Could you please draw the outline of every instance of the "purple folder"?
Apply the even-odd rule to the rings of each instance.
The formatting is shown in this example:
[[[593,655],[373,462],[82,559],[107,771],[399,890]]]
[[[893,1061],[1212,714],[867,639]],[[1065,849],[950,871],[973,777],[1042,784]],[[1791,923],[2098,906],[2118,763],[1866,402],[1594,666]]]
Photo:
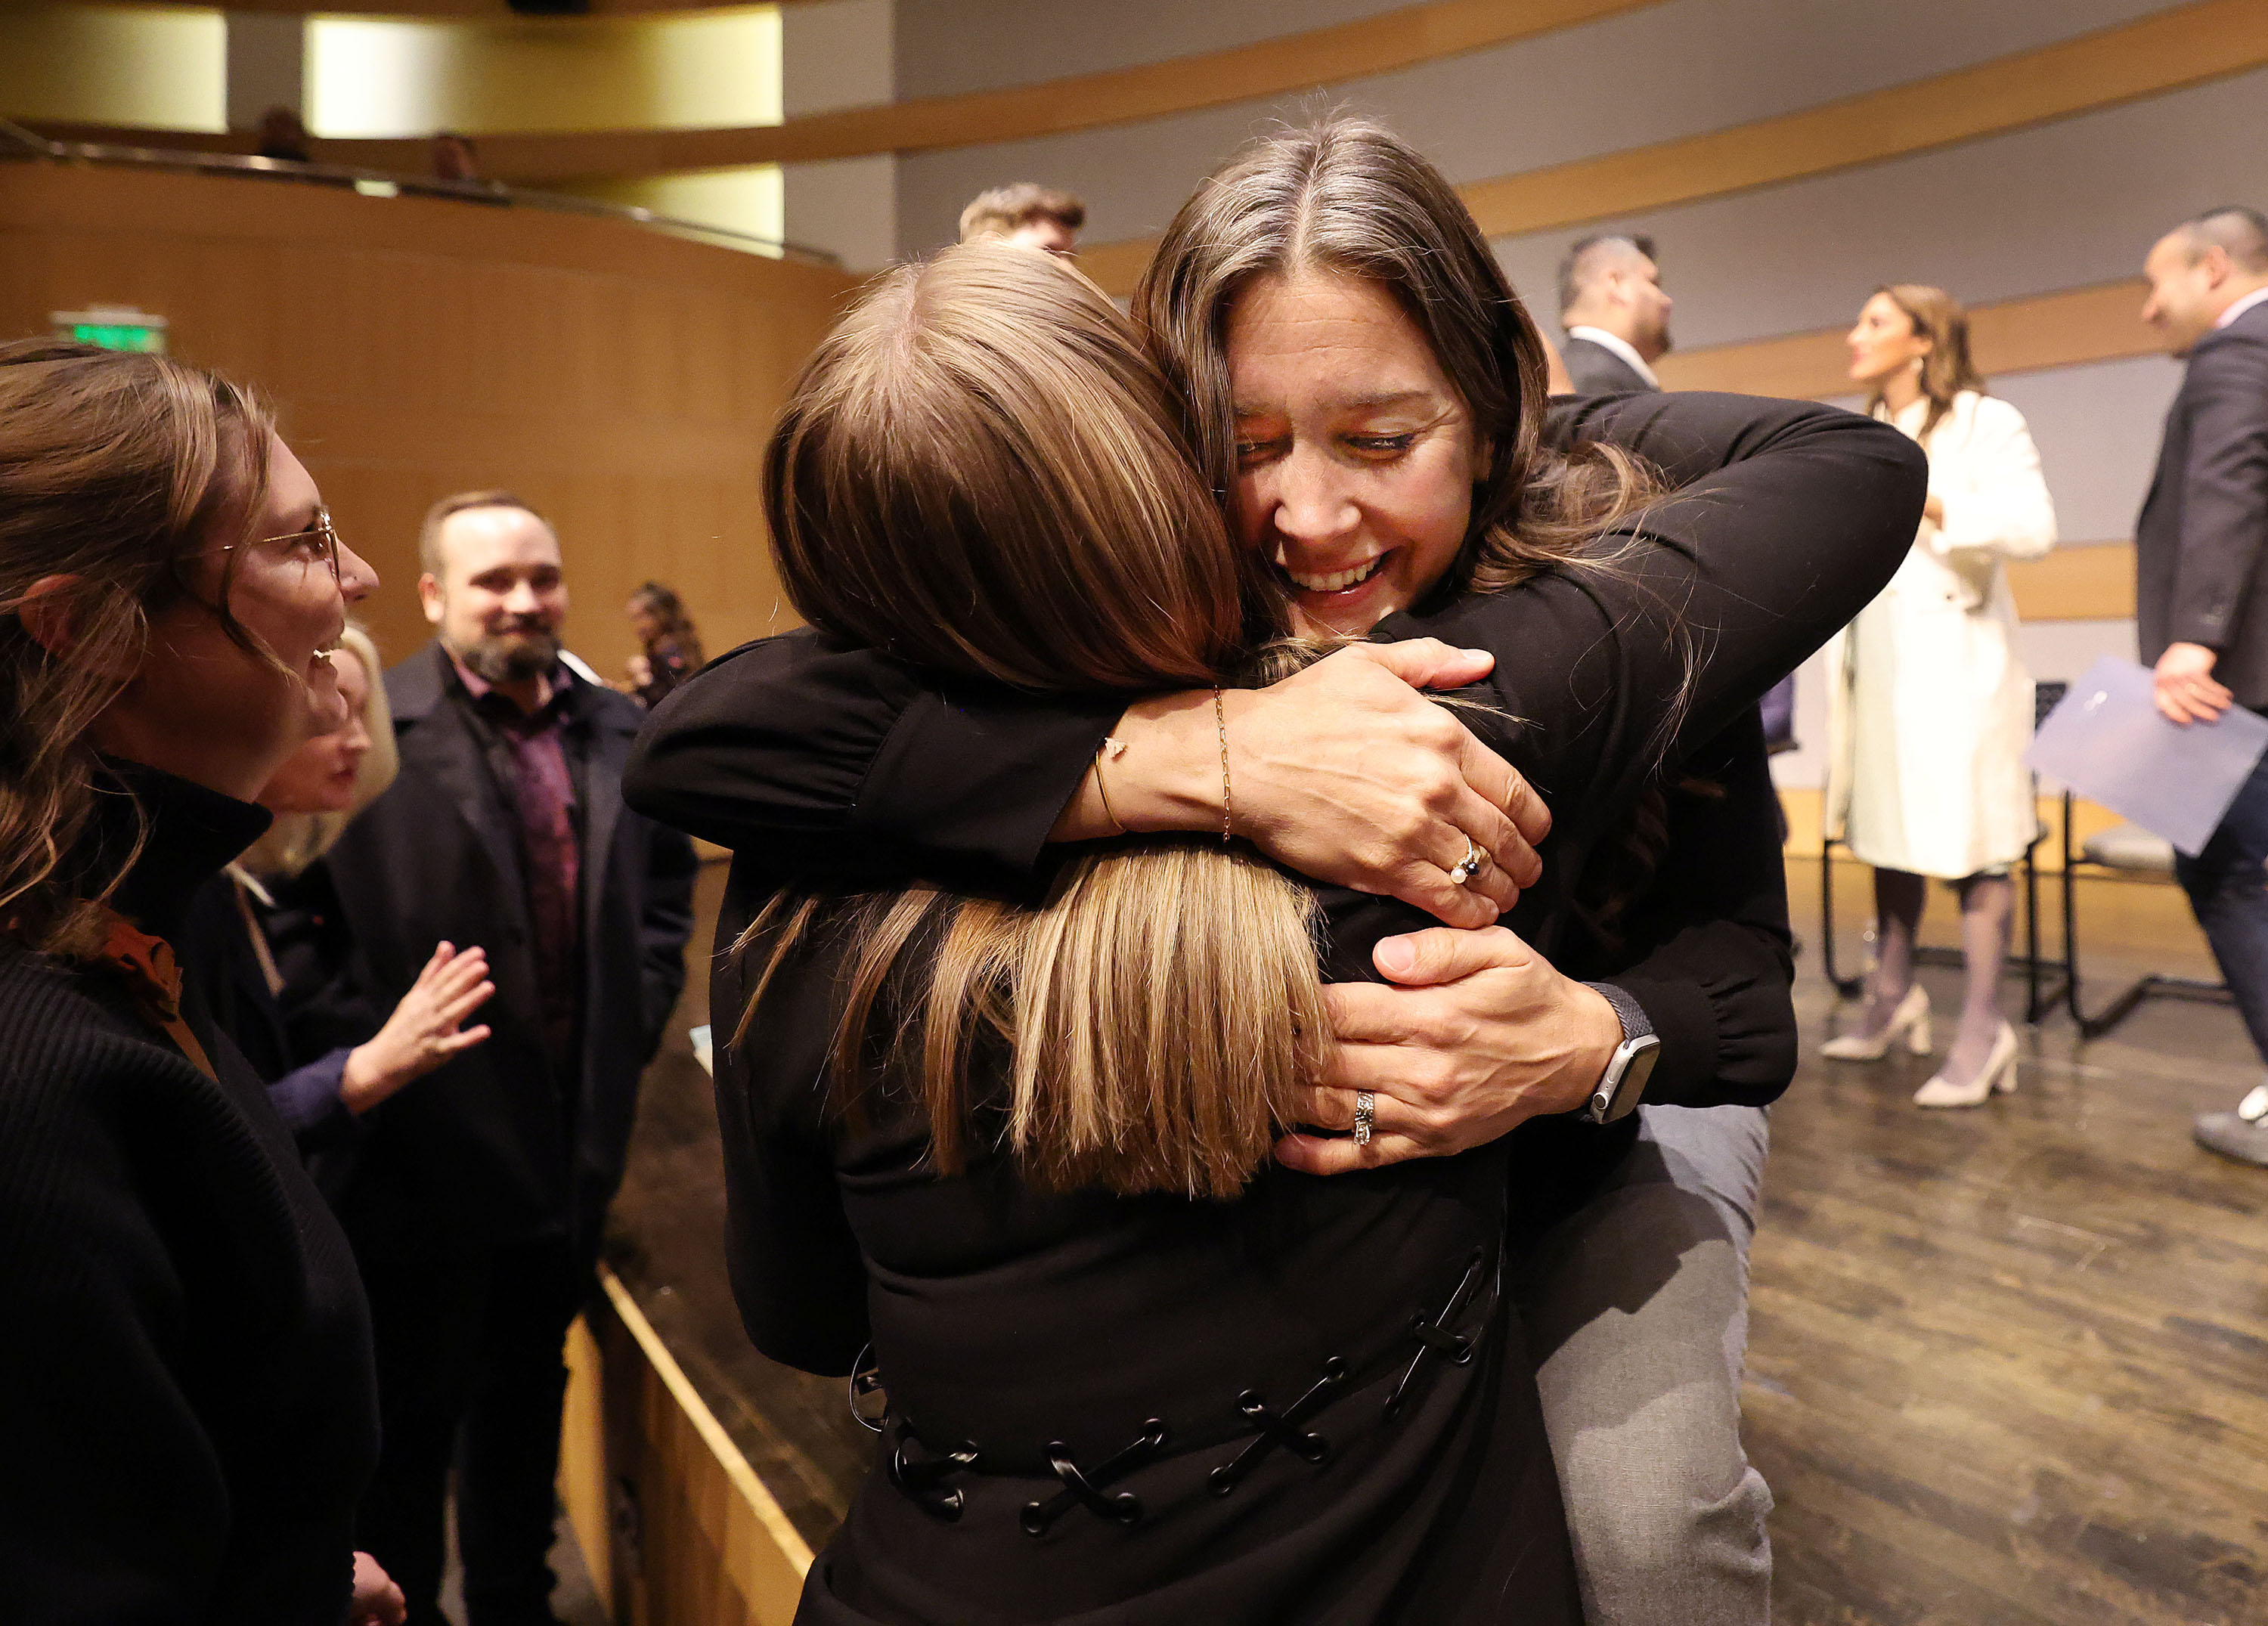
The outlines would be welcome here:
[[[2218,826],[2237,793],[2268,750],[2268,717],[2234,706],[2213,723],[2180,726],[2166,719],[2154,705],[2153,672],[2132,662],[2105,655],[2090,666],[2042,724],[2026,756],[2028,765],[2166,840],[2183,854],[2196,857]]]

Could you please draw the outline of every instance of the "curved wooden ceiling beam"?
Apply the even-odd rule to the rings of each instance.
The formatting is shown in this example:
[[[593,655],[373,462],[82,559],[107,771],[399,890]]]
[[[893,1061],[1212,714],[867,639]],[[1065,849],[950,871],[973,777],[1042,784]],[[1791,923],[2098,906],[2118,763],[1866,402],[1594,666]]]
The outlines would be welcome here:
[[[2142,20],[1846,99],[1720,130],[1464,185],[1458,189],[1486,234],[1494,238],[1562,227],[1719,196],[1971,141],[2138,100],[2268,64],[2268,4],[2260,0],[2201,0]],[[1081,267],[1114,294],[1130,293],[1156,243],[1148,239],[1093,245],[1080,251]]]
[[[1067,133],[1211,108],[1389,72],[1661,4],[1664,0],[1430,0],[1354,21],[1201,55],[996,90],[807,114],[775,126],[698,130],[482,135],[478,139],[483,172],[505,180],[531,185],[960,147]],[[424,167],[422,143],[328,139],[318,143],[322,161],[369,168]],[[466,0],[413,0],[387,7],[431,15]],[[639,0],[593,0],[603,10],[630,9]],[[217,137],[209,137],[215,150],[232,150]]]

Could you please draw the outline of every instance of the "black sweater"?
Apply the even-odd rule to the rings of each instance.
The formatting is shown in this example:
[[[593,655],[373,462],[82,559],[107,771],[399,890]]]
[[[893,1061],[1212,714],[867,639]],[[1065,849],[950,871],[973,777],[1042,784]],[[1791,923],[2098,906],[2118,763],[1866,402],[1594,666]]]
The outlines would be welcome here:
[[[0,950],[0,1615],[20,1626],[55,1622],[336,1625],[350,1595],[352,1511],[377,1455],[375,1386],[366,1305],[344,1237],[297,1161],[291,1139],[242,1056],[210,1021],[190,965],[183,1012],[218,1075],[209,1078],[136,1009],[123,981],[107,969],[69,966],[8,942]],[[167,776],[122,769],[153,820],[150,842],[114,905],[145,931],[175,942],[192,894],[265,828],[263,811]],[[109,796],[95,840],[131,840],[131,807]]]

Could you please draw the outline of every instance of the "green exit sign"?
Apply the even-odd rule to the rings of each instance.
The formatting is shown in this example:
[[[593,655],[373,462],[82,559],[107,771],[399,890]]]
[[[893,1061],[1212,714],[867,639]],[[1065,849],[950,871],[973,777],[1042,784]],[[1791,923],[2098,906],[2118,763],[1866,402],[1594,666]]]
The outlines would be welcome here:
[[[81,311],[52,313],[50,327],[54,335],[112,350],[147,353],[165,353],[167,349],[167,319],[130,307],[99,306]]]

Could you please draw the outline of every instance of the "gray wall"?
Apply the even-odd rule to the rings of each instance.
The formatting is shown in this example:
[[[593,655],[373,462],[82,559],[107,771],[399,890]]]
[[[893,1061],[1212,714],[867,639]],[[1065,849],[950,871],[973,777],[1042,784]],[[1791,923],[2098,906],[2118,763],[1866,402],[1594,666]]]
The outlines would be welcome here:
[[[1462,183],[1700,134],[1945,72],[2169,10],[2176,0],[1909,0],[1891,12],[1874,0],[1667,0],[1595,23],[1312,92],[1081,133],[903,157],[896,162],[895,239],[902,255],[950,241],[961,206],[983,188],[1026,177],[1073,188],[1089,203],[1091,241],[1156,234],[1203,175],[1256,130],[1314,106],[1341,106],[1384,117]],[[2268,202],[2268,69],[2134,103],[1948,149],[1618,221],[1659,239],[1679,342],[1689,349],[1841,327],[1879,282],[1936,282],[1976,304],[2132,276],[2153,239],[2182,216],[2220,201]],[[901,98],[996,87],[1216,49],[1391,9],[1366,0],[896,0],[896,92]],[[2040,371],[1994,382],[2032,421],[2067,544],[2121,541],[2130,536],[2178,371],[2170,360],[2144,359]],[[2040,678],[2070,678],[2102,651],[2133,652],[2130,622],[2064,622],[2027,628],[2025,651]],[[1513,280],[1550,322],[1554,269],[1575,230],[1501,239],[1495,246]],[[1821,732],[1816,674],[1806,673],[1802,722],[1814,742]],[[1809,749],[1779,763],[1791,783],[1815,780],[1817,754]]]

